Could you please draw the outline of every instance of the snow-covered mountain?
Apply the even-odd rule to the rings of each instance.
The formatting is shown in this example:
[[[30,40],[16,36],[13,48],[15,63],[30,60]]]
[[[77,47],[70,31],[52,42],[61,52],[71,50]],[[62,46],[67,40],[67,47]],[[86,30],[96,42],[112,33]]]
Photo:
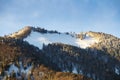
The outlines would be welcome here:
[[[76,46],[82,48],[86,48],[91,46],[92,45],[96,43],[99,43],[99,40],[92,36],[90,36],[88,32],[80,34],[70,33],[66,33],[54,32],[50,31],[40,28],[35,28],[28,26],[22,29],[17,32],[10,35],[8,35],[8,37],[15,38],[20,38],[21,35],[21,38],[24,38],[24,40],[29,42],[29,43],[34,45],[35,46],[39,47],[41,50],[44,43],[46,45],[53,43],[60,43]],[[79,35],[84,36],[84,38],[82,39],[78,37],[77,36]],[[42,32],[42,30],[45,31],[47,32]]]
[[[120,80],[120,39],[110,34],[105,34],[107,33],[88,31],[90,32],[72,33],[67,32],[63,33],[59,32],[55,30],[47,30],[43,28],[27,26],[22,29],[16,32],[6,36],[0,38],[0,78],[2,72],[6,73],[1,77],[9,76],[7,75],[12,76],[13,79],[15,75],[16,76],[22,78],[24,74],[24,78],[26,79],[30,78],[30,79],[34,78],[37,80],[41,79],[38,75],[38,73],[44,72],[44,74],[49,76],[48,72],[52,72],[51,75],[56,75],[55,80],[59,77],[57,76],[65,73],[67,72],[71,73],[75,73],[77,79],[73,79],[73,78],[70,80],[82,80],[78,78],[79,74],[86,76],[94,80]],[[47,70],[47,72],[46,72],[44,67],[43,66],[41,71],[41,65],[45,65],[45,67],[49,68],[57,72],[61,72],[62,73],[57,73]],[[65,80],[68,79],[63,75]],[[42,77],[43,80],[47,78],[43,77]]]

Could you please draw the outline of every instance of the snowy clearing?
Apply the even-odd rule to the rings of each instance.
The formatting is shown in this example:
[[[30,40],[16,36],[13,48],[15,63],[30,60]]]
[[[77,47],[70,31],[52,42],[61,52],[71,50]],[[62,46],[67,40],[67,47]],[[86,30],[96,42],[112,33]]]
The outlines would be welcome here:
[[[39,47],[41,50],[44,43],[46,46],[47,44],[52,43],[61,43],[75,46],[83,48],[85,48],[89,47],[95,43],[99,43],[98,42],[95,38],[93,38],[87,35],[86,36],[85,38],[81,40],[81,39],[75,37],[68,34],[62,33],[61,34],[55,33],[44,33],[44,34],[32,31],[30,35],[31,36],[29,36],[23,40],[30,42],[29,43],[34,45],[35,46]]]

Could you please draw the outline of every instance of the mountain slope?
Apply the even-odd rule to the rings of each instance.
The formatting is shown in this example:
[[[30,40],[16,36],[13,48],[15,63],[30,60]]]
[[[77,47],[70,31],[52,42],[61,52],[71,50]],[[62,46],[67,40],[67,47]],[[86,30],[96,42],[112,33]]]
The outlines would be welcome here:
[[[1,40],[1,44],[4,43],[6,44],[3,46],[1,46],[1,51],[3,51],[1,54],[2,55],[8,55],[8,53],[13,54],[13,59],[15,56],[19,56],[14,53],[14,49],[13,47],[12,49],[13,44],[10,43],[15,43],[14,46],[17,51],[24,54],[22,54],[22,55],[23,59],[22,60],[30,58],[30,63],[34,63],[35,65],[36,66],[39,64],[40,65],[42,64],[54,71],[59,71],[64,73],[62,74],[66,75],[64,72],[74,73],[78,75],[78,74],[83,75],[89,77],[94,80],[119,80],[120,78],[120,39],[109,34],[107,34],[100,32],[91,32],[93,31],[86,32],[82,32],[78,34],[74,33],[61,33],[57,31],[49,30],[37,27],[38,28],[28,26],[22,29],[17,32],[10,35],[6,36],[2,39]],[[10,70],[14,70],[11,67],[15,68],[13,63],[10,67]],[[29,67],[26,67],[26,70],[29,70],[31,66],[27,66]],[[34,70],[35,70],[40,68],[35,66]],[[7,48],[6,52],[3,52],[5,51],[4,48]],[[21,68],[20,70],[26,71]],[[14,58],[17,59],[18,59],[18,57]],[[19,54],[20,58],[21,56],[20,57],[21,54]],[[1,60],[4,61],[4,60],[5,59]],[[10,51],[9,49],[10,47]],[[32,57],[32,61],[31,59]]]
[[[94,43],[98,43],[100,41],[95,38],[91,36],[86,33],[85,33],[81,35],[77,34],[69,33],[62,33],[55,31],[50,31],[40,28],[36,28],[28,26],[24,28],[17,32],[7,36],[7,37],[21,39],[25,39],[23,40],[27,41],[32,44],[40,48],[41,49],[43,44],[48,45],[46,44],[53,43],[61,43],[75,46],[83,48],[86,48],[94,44]],[[83,39],[79,38],[81,36],[85,36],[84,37]],[[79,35],[79,37],[77,36]]]
[[[73,80],[91,80],[91,79],[82,75],[78,74],[74,74],[67,72],[61,72],[56,70],[51,67],[53,66],[49,66],[45,64],[48,61],[43,59],[47,59],[44,55],[43,57],[43,52],[38,48],[34,46],[29,44],[29,43],[24,41],[20,39],[5,38],[1,37],[0,38],[0,80],[27,80],[25,79],[29,80],[33,80],[33,77],[36,80],[47,80],[51,79],[54,80],[58,79],[56,80],[62,80],[60,79],[64,80],[68,79]],[[39,72],[39,76],[38,74]]]

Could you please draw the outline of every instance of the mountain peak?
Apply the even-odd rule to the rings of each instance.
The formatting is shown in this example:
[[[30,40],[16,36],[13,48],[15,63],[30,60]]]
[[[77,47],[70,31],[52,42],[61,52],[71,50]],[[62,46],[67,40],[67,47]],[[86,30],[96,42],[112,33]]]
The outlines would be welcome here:
[[[11,38],[19,39],[27,37],[27,34],[28,36],[31,32],[32,28],[31,26],[25,26],[24,28],[16,32],[6,36],[6,37]]]
[[[65,33],[61,33],[55,30],[47,30],[43,28],[38,27],[26,26],[25,27],[17,32],[11,34],[7,36],[8,38],[23,39],[29,42],[29,43],[34,45],[40,48],[42,48],[43,44],[44,44],[48,45],[46,44],[57,43],[61,43],[75,46],[83,48],[85,48],[89,47],[94,44],[99,42],[99,36],[97,38],[96,35],[98,35],[98,34],[99,33],[90,31],[88,32],[82,32],[79,34],[73,33],[75,34],[68,33],[70,32]]]
[[[54,43],[59,43],[66,44],[79,47],[82,48],[84,48],[85,50],[85,48],[93,46],[95,44],[97,44],[101,42],[104,42],[105,38],[106,40],[111,38],[111,37],[115,39],[117,39],[117,38],[109,34],[107,34],[100,32],[96,32],[90,31],[86,32],[82,32],[78,34],[74,33],[75,34],[71,33],[67,32],[68,33],[61,33],[55,30],[49,30],[39,27],[25,26],[25,27],[17,32],[14,33],[7,36],[6,37],[8,38],[23,39],[29,42],[29,43],[34,45],[35,46],[39,47],[41,49],[44,43],[46,45]]]

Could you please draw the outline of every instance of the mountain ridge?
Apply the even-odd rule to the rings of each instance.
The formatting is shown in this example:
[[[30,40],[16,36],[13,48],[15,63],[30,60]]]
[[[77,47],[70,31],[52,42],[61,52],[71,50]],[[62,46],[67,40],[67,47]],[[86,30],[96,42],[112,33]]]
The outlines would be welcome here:
[[[36,27],[38,28],[28,26],[24,28],[15,33],[8,35],[4,37],[0,37],[0,56],[4,58],[0,58],[0,62],[2,62],[2,67],[0,64],[0,70],[5,73],[4,75],[10,75],[12,74],[11,70],[15,70],[14,72],[15,78],[18,78],[17,70],[19,72],[20,76],[18,77],[22,77],[21,71],[25,73],[27,76],[28,72],[35,72],[33,73],[34,75],[33,76],[29,73],[31,76],[37,80],[41,79],[36,74],[40,72],[45,70],[43,66],[40,65],[44,65],[51,74],[50,74],[53,77],[52,75],[57,76],[57,72],[62,72],[58,75],[62,74],[64,76],[60,76],[65,80],[67,79],[65,75],[69,74],[69,75],[73,74],[75,76],[70,79],[71,80],[83,80],[85,79],[81,78],[78,78],[79,74],[86,77],[86,78],[85,80],[89,79],[87,77],[88,77],[93,80],[119,80],[120,78],[120,39],[109,34],[104,33],[100,32],[95,32],[91,31],[87,32],[82,32],[78,34],[74,33],[61,33],[55,30],[56,31],[51,30],[49,31],[43,28]],[[25,70],[29,70],[26,74]],[[49,74],[45,72],[44,73],[49,76]],[[36,69],[41,69],[38,71],[36,71]],[[16,70],[12,68],[12,67],[16,68]],[[56,76],[57,80],[59,80],[58,76],[57,78]],[[27,77],[29,76],[25,77],[23,78],[29,78]],[[21,62],[23,63],[21,65],[20,61]],[[24,70],[23,66],[24,67],[26,68]],[[18,70],[19,69],[20,69],[20,73]],[[43,80],[46,78],[42,78]],[[42,67],[42,71],[41,68],[41,66]],[[52,69],[50,70],[49,70],[48,69]]]
[[[41,28],[37,27],[37,28],[29,26],[27,26],[17,32],[11,34],[6,36],[8,38],[23,39],[24,39],[28,36],[32,34],[31,33],[35,32],[40,34],[40,33],[44,35],[45,34],[51,34],[49,35],[56,34],[54,35],[53,36],[53,37],[58,34],[59,35],[60,34],[64,34],[62,35],[67,37],[68,34],[71,38],[70,39],[73,37],[76,39],[75,44],[80,45],[78,46],[83,46],[84,48],[86,47],[91,45],[92,44],[97,43],[100,41],[98,39],[94,39],[93,40],[94,36],[89,35],[89,32],[87,32],[83,34],[79,34],[66,32],[67,33],[61,33],[55,30],[56,31],[50,30],[49,31],[43,28]],[[84,44],[78,44],[81,43],[86,43],[87,39],[89,39],[91,39],[91,41],[88,40],[88,42],[89,43],[85,44],[87,46],[84,47],[84,45]],[[86,36],[86,41],[82,41],[85,39]],[[50,41],[46,42],[48,43],[52,42]],[[84,39],[81,38],[83,38],[84,35]],[[82,37],[80,37],[81,35]]]
[[[42,43],[46,44],[46,43],[48,44],[48,43],[54,43],[54,41],[50,39],[50,40],[47,38],[46,37],[53,35],[52,38],[56,37],[56,35],[58,35],[58,37],[60,37],[59,35],[61,34],[62,36],[65,36],[63,40],[67,39],[68,41],[69,42],[69,40],[71,40],[73,37],[75,38],[75,41],[73,41],[69,43],[68,43],[61,41],[58,40],[58,44],[60,42],[60,43],[69,44],[69,45],[75,45],[76,46],[77,45],[78,47],[87,48],[87,47],[92,47],[94,45],[98,43],[98,44],[102,42],[103,43],[105,40],[109,40],[111,37],[113,40],[118,40],[119,41],[119,38],[116,37],[110,34],[107,34],[102,32],[93,32],[93,31],[88,31],[88,32],[81,32],[81,33],[69,33],[69,32],[62,33],[55,30],[47,30],[43,28],[37,27],[37,28],[31,26],[27,26],[17,32],[11,34],[13,34],[7,35],[7,38],[16,38],[16,39],[24,39],[32,35],[32,32],[33,34],[35,33],[35,35],[33,35],[34,36],[37,35],[37,36],[41,36],[41,38],[38,37],[38,38],[35,39],[38,39],[39,38],[39,41],[43,41]],[[68,35],[71,37],[70,39],[69,38],[67,39],[68,36],[67,35]],[[46,35],[46,37],[43,37],[44,35]],[[57,42],[56,40],[55,42]],[[73,44],[73,42],[75,43]],[[70,43],[72,43],[72,44],[70,44]],[[35,32],[37,32],[35,33]],[[36,33],[38,33],[36,34]],[[47,35],[49,35],[47,36]],[[63,38],[61,37],[61,38]],[[45,42],[46,41],[46,43]],[[34,33],[33,32],[34,32]],[[39,35],[38,35],[39,34]],[[40,35],[41,34],[41,35]],[[54,35],[55,34],[55,35]],[[69,39],[69,40],[68,40]],[[45,40],[45,41],[44,41]],[[28,41],[29,42],[29,41]],[[38,43],[39,43],[39,42]],[[85,44],[84,44],[85,43]]]

